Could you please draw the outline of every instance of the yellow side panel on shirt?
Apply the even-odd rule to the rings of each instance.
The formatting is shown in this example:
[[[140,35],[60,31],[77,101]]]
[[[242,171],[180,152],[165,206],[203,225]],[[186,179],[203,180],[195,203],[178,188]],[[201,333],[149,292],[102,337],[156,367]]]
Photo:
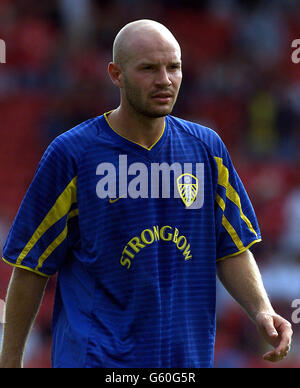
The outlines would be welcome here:
[[[222,223],[222,224],[227,231],[231,237],[233,241],[239,250],[243,250],[244,248],[244,246],[237,233],[224,214],[223,214]],[[216,201],[223,211],[223,213],[225,212],[225,206],[226,208],[225,202],[219,195],[218,193],[216,196]]]
[[[239,195],[229,182],[229,174],[228,167],[224,166],[222,158],[216,157],[215,158],[218,168],[218,184],[226,189],[226,197],[236,205],[239,209],[240,215],[243,220],[247,225],[251,232],[258,238],[257,234],[250,221],[245,215],[242,210],[242,207]],[[218,201],[218,202],[220,206],[220,201]],[[226,208],[222,209],[224,211],[225,209]]]
[[[39,270],[42,266],[44,262],[59,245],[66,239],[68,232],[68,220],[76,216],[78,216],[79,212],[78,209],[74,209],[76,210],[71,211],[68,215],[65,227],[61,234],[55,239],[43,253],[39,258],[37,268],[36,266],[35,270]]]
[[[16,265],[21,265],[22,261],[39,240],[49,229],[51,227],[68,213],[70,209],[71,205],[77,201],[77,192],[76,188],[77,182],[77,177],[74,177],[59,197],[44,219],[42,221],[20,254],[16,262]],[[45,253],[40,257],[39,262],[37,268],[40,268],[40,264],[49,256]],[[49,252],[48,250],[55,250],[51,248],[47,248],[47,253]]]

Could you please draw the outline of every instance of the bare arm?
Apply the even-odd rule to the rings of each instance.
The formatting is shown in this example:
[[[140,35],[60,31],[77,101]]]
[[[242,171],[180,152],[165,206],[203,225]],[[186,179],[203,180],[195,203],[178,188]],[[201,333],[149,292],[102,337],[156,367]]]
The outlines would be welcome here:
[[[264,359],[275,362],[280,360],[287,355],[291,344],[292,331],[290,323],[275,313],[264,287],[260,272],[251,251],[246,252],[218,263],[217,268],[218,277],[228,291],[236,301],[240,304],[257,326],[258,330],[265,340],[275,348],[264,355]]]
[[[23,357],[27,339],[39,309],[48,279],[32,272],[19,268],[15,268],[12,275],[8,289],[6,301],[5,316],[3,327],[3,331],[2,346],[0,358],[0,368],[18,368],[22,367]]]

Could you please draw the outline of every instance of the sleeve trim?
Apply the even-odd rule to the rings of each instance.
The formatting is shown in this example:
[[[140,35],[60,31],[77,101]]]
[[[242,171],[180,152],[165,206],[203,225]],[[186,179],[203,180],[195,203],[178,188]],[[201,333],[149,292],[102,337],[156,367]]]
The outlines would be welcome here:
[[[227,255],[221,258],[217,259],[217,262],[219,262],[227,259],[238,255],[247,251],[252,246],[257,243],[262,241],[261,237],[260,239],[253,240],[247,247],[245,247],[237,252]]]
[[[5,263],[17,268],[19,268],[30,271],[31,272],[36,273],[38,275],[48,278],[49,278],[53,275],[48,275],[43,273],[39,271],[23,265],[19,265],[11,262],[7,260],[3,257],[2,258],[2,259]]]

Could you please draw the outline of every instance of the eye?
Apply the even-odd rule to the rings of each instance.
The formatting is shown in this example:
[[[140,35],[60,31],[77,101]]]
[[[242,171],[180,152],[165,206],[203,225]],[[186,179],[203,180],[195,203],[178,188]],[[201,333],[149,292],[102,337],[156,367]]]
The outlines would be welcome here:
[[[168,67],[172,70],[180,70],[181,68],[181,64],[177,63],[179,64],[175,63],[177,64],[173,64]]]
[[[154,70],[154,65],[144,65],[142,68],[142,70],[150,70],[150,71]]]

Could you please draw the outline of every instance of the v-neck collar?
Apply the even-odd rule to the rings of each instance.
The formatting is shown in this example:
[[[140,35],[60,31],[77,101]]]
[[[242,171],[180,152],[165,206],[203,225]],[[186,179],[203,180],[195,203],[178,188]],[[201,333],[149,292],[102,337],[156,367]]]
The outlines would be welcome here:
[[[157,152],[160,148],[164,141],[167,136],[168,130],[168,123],[167,119],[165,119],[163,128],[162,132],[160,136],[153,145],[149,148],[131,140],[130,140],[116,132],[116,130],[109,124],[108,115],[113,111],[110,111],[103,114],[101,122],[102,121],[103,126],[108,134],[113,138],[115,142],[120,143],[135,150],[139,151],[149,156]]]

